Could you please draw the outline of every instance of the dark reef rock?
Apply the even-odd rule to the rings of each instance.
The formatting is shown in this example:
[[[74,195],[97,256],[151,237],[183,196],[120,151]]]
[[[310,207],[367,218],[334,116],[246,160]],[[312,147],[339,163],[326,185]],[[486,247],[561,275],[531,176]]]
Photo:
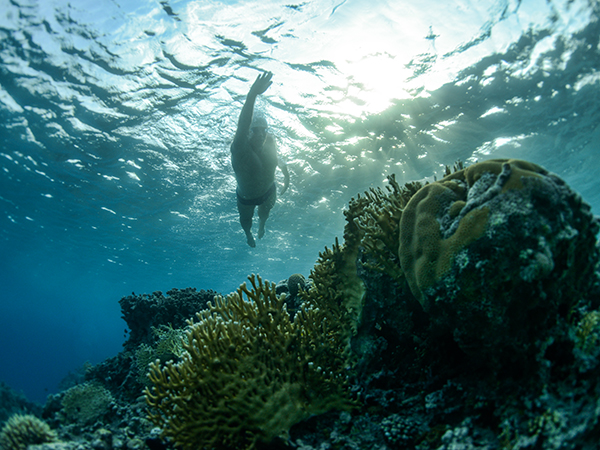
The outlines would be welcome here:
[[[303,302],[299,294],[301,291],[305,291],[309,289],[311,285],[310,279],[308,280],[301,274],[293,274],[288,278],[280,281],[276,286],[276,291],[277,295],[286,294],[286,303],[288,311],[293,316]]]
[[[184,289],[170,289],[165,296],[159,291],[149,295],[145,294],[138,295],[134,294],[122,298],[119,302],[121,306],[122,316],[130,330],[129,338],[124,344],[125,349],[132,350],[143,343],[149,345],[153,344],[152,328],[157,328],[163,325],[169,325],[174,328],[184,328],[187,320],[195,317],[196,313],[206,308],[207,303],[213,300],[218,293],[211,290],[197,290],[191,287]]]

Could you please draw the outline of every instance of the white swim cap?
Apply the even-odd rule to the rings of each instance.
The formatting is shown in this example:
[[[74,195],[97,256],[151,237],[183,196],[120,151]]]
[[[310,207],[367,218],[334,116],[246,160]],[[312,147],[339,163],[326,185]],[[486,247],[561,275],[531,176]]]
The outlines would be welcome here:
[[[259,114],[254,114],[252,119],[251,128],[268,128],[268,123],[265,117]]]

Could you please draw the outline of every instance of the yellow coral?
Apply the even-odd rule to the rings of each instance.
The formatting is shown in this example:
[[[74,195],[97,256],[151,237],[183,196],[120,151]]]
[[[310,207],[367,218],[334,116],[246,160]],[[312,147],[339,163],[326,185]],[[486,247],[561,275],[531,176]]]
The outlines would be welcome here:
[[[492,173],[496,175],[508,174],[502,181],[501,193],[511,189],[519,189],[523,188],[522,177],[537,177],[548,172],[533,163],[517,160],[502,160],[498,159],[478,163],[448,175],[441,180],[424,186],[411,198],[403,212],[400,222],[400,234],[398,252],[401,267],[406,277],[411,291],[424,307],[428,306],[424,299],[423,292],[441,278],[451,267],[455,257],[458,252],[482,236],[486,228],[490,210],[484,206],[465,210],[468,189],[486,173]],[[458,226],[450,236],[443,238],[439,222],[442,208],[447,208],[449,217],[457,220]]]
[[[350,203],[349,211],[354,211],[352,220],[362,233],[361,243],[372,262],[364,262],[366,267],[389,275],[396,280],[402,279],[403,275],[397,256],[397,251],[399,244],[398,228],[402,212],[409,200],[423,185],[418,182],[408,183],[404,186],[400,187],[393,174],[388,177],[389,185],[386,193],[380,188],[367,190],[363,199],[359,195],[357,200],[353,199]]]
[[[600,346],[600,311],[595,310],[585,314],[577,326],[576,331],[576,347],[585,354],[589,355],[598,353]]]
[[[400,263],[411,290],[417,299],[423,304],[422,291],[431,285],[450,269],[453,258],[457,251],[479,238],[483,234],[489,211],[487,208],[473,210],[462,219],[458,229],[449,239],[443,239],[436,216],[440,208],[439,197],[454,195],[458,196],[456,202],[461,200],[457,193],[459,186],[452,182],[442,181],[427,185],[416,194],[403,212],[401,223],[399,252]]]
[[[493,173],[495,176],[501,174],[504,164],[509,164],[511,169],[511,175],[503,187],[503,193],[510,189],[523,189],[522,177],[540,177],[540,174],[544,175],[548,173],[543,167],[531,162],[515,159],[492,159],[474,164],[466,168],[447,175],[441,182],[445,180],[464,180],[471,186],[485,173]]]
[[[284,436],[292,425],[314,414],[318,414],[334,408],[348,408],[351,404],[347,391],[345,350],[347,346],[339,331],[340,325],[331,313],[310,305],[304,305],[292,322],[285,306],[285,296],[276,296],[274,284],[263,283],[260,277],[250,276],[252,290],[248,289],[245,284],[226,298],[217,296],[207,310],[197,314],[199,322],[194,323],[190,321],[184,355],[179,363],[168,362],[162,369],[158,361],[152,364],[149,376],[154,386],[146,391],[146,399],[151,408],[150,418],[153,423],[162,428],[163,436],[184,449],[228,447],[252,450],[258,442],[268,442],[278,436]]]
[[[26,450],[29,445],[33,445],[53,442],[57,440],[56,433],[43,421],[32,415],[25,415],[17,414],[10,417],[0,432],[0,447],[4,450]]]

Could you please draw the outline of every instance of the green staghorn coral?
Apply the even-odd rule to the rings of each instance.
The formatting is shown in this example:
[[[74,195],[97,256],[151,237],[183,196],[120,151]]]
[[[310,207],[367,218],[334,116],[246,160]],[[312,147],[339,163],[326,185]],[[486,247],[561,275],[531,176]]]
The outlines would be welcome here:
[[[163,362],[173,359],[180,358],[185,352],[182,343],[185,336],[185,328],[179,329],[173,328],[171,324],[155,327],[151,327],[152,333],[156,341],[153,346],[143,343],[139,345],[135,351],[135,362],[139,373],[138,380],[142,385],[147,385],[149,381],[147,375],[148,370],[151,363],[158,359]]]
[[[149,377],[154,386],[145,392],[150,409],[150,420],[162,429],[162,435],[183,449],[210,448],[228,448],[251,449],[259,442],[268,442],[279,436],[285,436],[292,425],[311,416],[336,408],[349,408],[352,404],[347,391],[347,365],[346,352],[348,345],[340,328],[340,322],[334,314],[309,302],[303,305],[292,321],[285,307],[285,296],[276,296],[274,284],[264,283],[260,277],[250,276],[251,290],[244,285],[224,299],[218,295],[208,309],[197,314],[198,322],[190,321],[182,359],[176,363],[169,361],[162,369],[158,360],[151,365]]]
[[[399,244],[399,225],[403,210],[410,199],[423,185],[419,182],[408,183],[401,187],[397,182],[393,174],[387,177],[390,184],[385,191],[380,188],[370,190],[364,193],[364,197],[358,196],[350,201],[349,208],[349,216],[360,232],[360,243],[369,259],[363,263],[366,268],[387,274],[393,279],[399,281],[404,278],[397,255],[397,251]]]
[[[344,231],[344,241],[341,246],[337,238],[331,249],[327,248],[321,253],[310,275],[313,285],[309,292],[304,294],[306,300],[312,300],[321,305],[327,305],[328,310],[344,310],[337,315],[346,322],[344,329],[355,333],[362,314],[366,292],[364,284],[358,275],[357,265],[363,251],[368,257],[364,265],[371,269],[388,274],[394,279],[398,280],[403,278],[397,256],[398,238],[398,226],[403,208],[412,196],[422,185],[418,182],[412,182],[400,187],[393,174],[388,177],[390,184],[385,192],[380,189],[371,189],[362,196],[358,195],[350,201],[348,207],[344,212],[346,223]]]

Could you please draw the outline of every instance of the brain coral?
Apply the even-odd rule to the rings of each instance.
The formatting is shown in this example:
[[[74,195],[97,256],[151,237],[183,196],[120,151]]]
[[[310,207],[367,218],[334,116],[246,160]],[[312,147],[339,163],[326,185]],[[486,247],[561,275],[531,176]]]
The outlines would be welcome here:
[[[0,447],[4,450],[26,450],[29,445],[41,444],[57,441],[56,433],[43,421],[32,415],[23,415],[17,414],[10,417],[0,432]]]
[[[457,341],[464,349],[489,348],[500,342],[515,346],[525,345],[530,328],[547,324],[560,311],[566,310],[586,293],[594,279],[594,264],[599,254],[594,242],[599,225],[590,212],[590,207],[557,176],[534,164],[517,160],[491,160],[473,165],[423,187],[412,197],[402,214],[400,225],[399,260],[412,292],[436,323],[451,328]]]
[[[67,420],[71,422],[76,422],[82,425],[88,425],[99,419],[107,413],[111,404],[114,400],[113,396],[108,390],[98,383],[92,382],[87,382],[72,387],[66,391],[62,400],[62,412]]]

